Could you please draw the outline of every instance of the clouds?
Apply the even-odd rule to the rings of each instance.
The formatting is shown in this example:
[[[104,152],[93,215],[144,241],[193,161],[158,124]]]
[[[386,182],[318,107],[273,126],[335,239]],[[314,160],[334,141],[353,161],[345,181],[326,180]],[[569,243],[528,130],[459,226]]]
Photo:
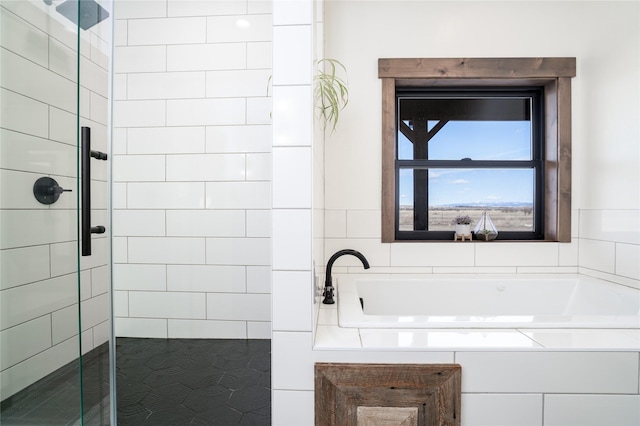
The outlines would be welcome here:
[[[470,180],[462,179],[457,179],[446,182],[449,184],[455,185],[459,185],[470,184],[471,182]]]

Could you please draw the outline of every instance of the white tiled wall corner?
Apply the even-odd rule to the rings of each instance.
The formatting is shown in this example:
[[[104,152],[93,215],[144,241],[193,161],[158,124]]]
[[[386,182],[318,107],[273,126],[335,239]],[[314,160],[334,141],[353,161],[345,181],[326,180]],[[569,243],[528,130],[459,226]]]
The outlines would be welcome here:
[[[206,74],[206,97],[214,98],[239,97],[267,97],[267,87],[271,73],[268,68],[263,70],[231,70],[208,71]]]
[[[272,43],[270,42],[253,42],[247,43],[247,68],[252,69],[272,69]]]
[[[246,294],[216,293],[218,294],[209,293],[207,296],[207,319],[226,320],[231,320],[239,318],[245,321],[268,321],[271,319],[270,296],[266,294]]]
[[[128,306],[128,291],[121,291],[113,290],[113,313],[115,318],[122,317],[128,317],[129,313]]]
[[[251,97],[246,99],[246,125],[261,125],[270,124],[273,110],[272,105],[271,98],[267,97]]]
[[[271,2],[176,2],[156,1],[146,8],[130,2],[116,15],[115,88],[120,100],[115,107],[114,133],[119,137],[118,156],[114,164],[114,189],[115,224],[114,255],[117,276],[121,276],[119,302],[127,304],[117,330],[132,335],[144,335],[145,325],[153,336],[262,338],[270,332],[271,192],[271,100],[267,85],[271,71]],[[198,306],[191,314],[173,308],[165,294],[187,299]],[[147,312],[144,303],[154,299],[166,310],[168,321],[160,322],[162,309],[156,307]]]
[[[206,238],[206,264],[247,265],[265,266],[270,264],[271,255],[270,246],[270,242],[268,238]]]
[[[205,195],[206,209],[268,209],[271,205],[271,187],[270,182],[207,182]]]
[[[636,210],[593,210],[581,209],[579,215],[579,233],[580,237],[589,239],[619,242],[634,244],[640,244],[640,211]]]
[[[266,266],[247,266],[247,291],[250,293],[271,293],[271,265]]]
[[[640,280],[640,262],[637,261],[640,259],[640,245],[636,244],[632,244],[616,243],[615,248],[615,270],[615,274],[637,280]]]
[[[615,269],[615,243],[610,241],[602,241],[579,238],[579,265],[590,269],[613,274]]]
[[[271,210],[246,210],[246,237],[270,237],[271,233]]]
[[[252,339],[271,339],[272,330],[270,321],[256,322],[258,321],[247,321],[247,338]]]
[[[271,126],[267,125],[253,125],[249,126],[239,125],[231,125],[229,126],[212,126],[206,128],[206,152],[270,152],[272,136]]]
[[[324,234],[326,238],[346,238],[347,234],[347,210],[331,210],[325,209],[324,212],[325,230],[325,234]]]

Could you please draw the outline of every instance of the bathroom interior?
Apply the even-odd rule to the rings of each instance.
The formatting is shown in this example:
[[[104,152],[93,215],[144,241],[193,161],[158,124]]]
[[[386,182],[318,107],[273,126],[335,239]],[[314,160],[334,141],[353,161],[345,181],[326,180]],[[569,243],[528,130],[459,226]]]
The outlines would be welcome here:
[[[129,359],[117,351],[119,342],[136,342],[142,352],[195,341],[185,353],[202,355],[205,342],[226,342],[235,354],[262,353],[261,387],[268,390],[267,405],[250,414],[234,411],[239,424],[294,425],[317,425],[314,364],[448,364],[462,367],[458,425],[640,425],[640,326],[637,322],[640,284],[640,7],[639,1],[579,1],[155,0],[1,0],[0,13],[0,424],[128,424],[119,418],[127,403],[116,396],[119,370]],[[379,69],[380,58],[575,58],[575,76],[570,77],[570,204],[567,237],[534,241],[386,241],[382,234],[383,92]],[[624,325],[487,327],[476,324],[416,328],[405,325],[344,326],[339,318],[341,283],[359,279],[452,279],[474,282],[527,279],[546,289],[564,280],[595,280],[626,294],[637,315]],[[320,58],[334,58],[345,66],[350,98],[335,129],[322,125],[314,103],[314,78]],[[66,385],[55,417],[44,421],[33,398],[52,377]],[[331,265],[338,303],[322,304],[327,262],[342,249],[355,249],[367,258],[369,269],[355,256],[341,256]],[[36,200],[34,182],[44,177],[44,189]],[[387,298],[394,299],[394,286],[386,286]],[[29,415],[13,416],[18,407]]]

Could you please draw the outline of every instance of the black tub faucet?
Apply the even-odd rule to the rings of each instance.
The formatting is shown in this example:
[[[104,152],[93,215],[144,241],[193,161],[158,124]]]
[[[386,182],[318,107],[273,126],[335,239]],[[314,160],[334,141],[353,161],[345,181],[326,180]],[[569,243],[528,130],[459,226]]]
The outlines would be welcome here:
[[[369,269],[370,265],[364,255],[357,251],[352,249],[344,249],[338,251],[332,255],[327,263],[326,269],[325,280],[325,288],[323,293],[324,299],[322,303],[325,304],[334,304],[334,288],[332,284],[332,280],[331,271],[333,264],[338,258],[344,255],[352,255],[358,258],[362,263],[365,269]]]

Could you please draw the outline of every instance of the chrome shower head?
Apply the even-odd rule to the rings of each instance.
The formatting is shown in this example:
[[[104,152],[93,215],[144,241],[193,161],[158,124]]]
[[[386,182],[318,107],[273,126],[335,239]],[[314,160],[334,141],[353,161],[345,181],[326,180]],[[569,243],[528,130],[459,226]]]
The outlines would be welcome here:
[[[94,0],[68,0],[56,7],[56,11],[61,14],[84,30],[86,30],[92,27],[98,23],[109,17],[109,13]],[[80,19],[77,18],[79,14]]]

